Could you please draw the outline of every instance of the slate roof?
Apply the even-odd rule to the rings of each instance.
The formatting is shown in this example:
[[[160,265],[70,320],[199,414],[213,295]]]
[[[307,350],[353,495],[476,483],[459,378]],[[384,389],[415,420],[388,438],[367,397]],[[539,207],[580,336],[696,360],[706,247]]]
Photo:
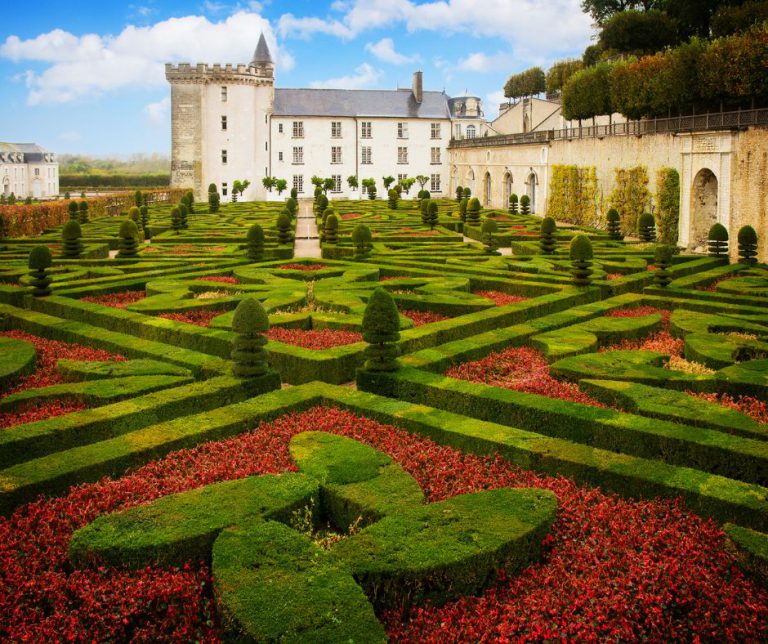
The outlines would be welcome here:
[[[0,142],[0,154],[4,155],[6,153],[14,152],[23,154],[25,163],[45,162],[44,156],[50,152],[37,144],[31,143],[18,143]]]
[[[275,89],[273,116],[379,117],[441,119],[450,119],[447,96],[444,92],[424,91],[421,105],[416,102],[411,89],[387,90],[302,89]]]
[[[269,64],[273,64],[273,60],[270,51],[263,33],[260,36],[251,64],[252,65]]]

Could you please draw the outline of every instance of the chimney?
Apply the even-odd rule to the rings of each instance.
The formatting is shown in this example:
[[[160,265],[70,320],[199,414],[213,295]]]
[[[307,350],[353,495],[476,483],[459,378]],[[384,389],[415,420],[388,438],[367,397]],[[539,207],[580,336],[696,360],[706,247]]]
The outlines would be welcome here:
[[[413,75],[413,80],[412,91],[414,99],[416,103],[421,104],[423,99],[423,75],[421,71],[416,71]]]

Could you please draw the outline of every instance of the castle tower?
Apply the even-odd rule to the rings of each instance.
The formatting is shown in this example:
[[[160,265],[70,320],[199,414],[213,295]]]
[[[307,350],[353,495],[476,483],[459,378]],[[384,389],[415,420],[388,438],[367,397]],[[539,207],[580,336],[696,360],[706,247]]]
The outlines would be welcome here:
[[[206,200],[208,184],[215,183],[224,201],[230,201],[232,184],[236,180],[248,180],[252,183],[242,199],[263,198],[262,178],[267,175],[269,166],[269,122],[274,100],[274,64],[265,38],[262,32],[250,64],[232,64],[165,65],[166,78],[171,85],[172,140],[171,163],[171,187],[191,188],[198,200]]]

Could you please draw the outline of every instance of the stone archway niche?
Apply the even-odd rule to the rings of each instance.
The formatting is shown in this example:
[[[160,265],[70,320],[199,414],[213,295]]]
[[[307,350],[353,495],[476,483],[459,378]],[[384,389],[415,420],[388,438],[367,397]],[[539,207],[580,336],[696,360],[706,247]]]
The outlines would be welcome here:
[[[693,181],[691,189],[690,211],[691,215],[691,230],[690,245],[694,247],[702,246],[706,247],[709,230],[713,224],[717,223],[718,213],[719,184],[716,176],[710,169],[704,168],[698,172]]]

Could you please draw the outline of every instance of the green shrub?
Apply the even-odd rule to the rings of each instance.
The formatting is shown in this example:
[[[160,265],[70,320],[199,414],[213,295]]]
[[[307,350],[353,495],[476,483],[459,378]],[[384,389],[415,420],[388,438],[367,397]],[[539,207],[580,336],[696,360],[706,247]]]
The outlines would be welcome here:
[[[606,218],[607,224],[607,228],[610,239],[617,241],[621,241],[624,237],[621,231],[620,215],[617,209],[611,208],[607,213]]]
[[[187,207],[189,214],[194,214],[194,195],[193,191],[189,190],[185,194],[183,198],[183,202]]]
[[[518,214],[519,210],[519,203],[518,194],[512,193],[509,197],[509,203],[508,207],[509,213],[514,214]]]
[[[482,238],[484,245],[484,251],[488,254],[495,254],[498,247],[498,244],[494,234],[498,232],[498,226],[495,220],[486,218],[483,222],[481,228]]]
[[[397,190],[393,188],[393,189],[388,190],[388,207],[392,210],[396,210],[397,208],[400,195]]]
[[[708,251],[710,256],[719,257],[727,256],[728,252],[728,243],[729,237],[727,229],[721,223],[716,223],[711,226],[708,235]]]
[[[463,193],[463,197],[468,200],[470,199],[472,195],[472,191],[470,187],[465,187]]]
[[[276,225],[278,232],[278,244],[288,244],[292,242],[291,225],[291,218],[285,213],[280,213],[277,218]]]
[[[290,195],[291,199],[293,199],[295,201],[299,200],[298,199],[298,193],[297,188],[293,187],[295,188],[291,188]]]
[[[362,323],[363,338],[369,345],[365,350],[365,360],[364,369],[374,372],[388,372],[395,371],[400,368],[397,358],[399,354],[397,343],[400,338],[400,317],[395,301],[389,292],[379,287],[374,290],[369,299],[364,312]]]
[[[151,231],[149,227],[150,216],[149,215],[149,209],[147,205],[142,205],[139,210],[140,210],[140,216],[141,224],[144,234],[145,239],[150,239],[151,235]]]
[[[246,242],[247,248],[247,255],[248,259],[254,262],[262,261],[264,256],[264,247],[265,237],[263,229],[259,224],[254,224],[248,229]]]
[[[41,244],[33,247],[30,252],[28,260],[28,268],[30,268],[30,282],[33,288],[32,294],[37,297],[49,296],[51,292],[50,287],[52,280],[45,270],[52,265],[52,256],[50,250],[47,246]]]
[[[208,197],[209,213],[217,213],[220,208],[220,196],[216,188],[215,184],[211,184],[209,187]],[[214,190],[210,191],[210,187],[214,187]]]
[[[367,191],[368,199],[371,200],[375,200],[377,195],[377,190],[375,184],[371,184],[367,187]]]
[[[523,195],[520,199],[520,213],[524,215],[529,215],[531,211],[530,206],[530,197],[527,195]]]
[[[188,229],[188,208],[184,201],[181,201],[178,206],[179,210],[180,224],[181,229]]]
[[[656,245],[654,256],[654,263],[657,269],[654,273],[654,280],[657,285],[663,288],[667,286],[671,280],[671,276],[668,269],[671,265],[674,252],[673,247],[663,244]]]
[[[79,259],[83,251],[83,245],[81,240],[82,234],[81,226],[77,220],[69,220],[64,226],[62,230],[62,248],[61,257],[67,259]]]
[[[140,223],[141,215],[139,207],[133,205],[128,212],[128,218],[135,222],[138,226]]]
[[[752,265],[756,263],[757,254],[757,247],[758,237],[754,228],[748,225],[739,229],[737,237],[738,243],[738,250],[739,262],[746,265]]]
[[[456,191],[456,201],[460,203],[463,197],[463,187],[461,186],[457,186]]]
[[[79,205],[79,220],[81,224],[88,223],[89,219],[89,211],[88,202],[83,200]]]
[[[269,323],[268,316],[261,302],[254,298],[250,297],[241,301],[236,308],[232,321],[232,329],[237,335],[233,344],[233,350],[231,356],[234,363],[232,370],[234,376],[241,378],[250,378],[264,376],[269,370],[268,358],[269,352],[264,348],[268,341],[264,335],[269,329]]]
[[[129,219],[122,223],[119,230],[118,249],[117,257],[134,257],[138,254],[139,242],[139,231],[135,222]]]
[[[326,218],[324,227],[323,227],[325,242],[331,244],[338,244],[338,237],[339,219],[335,213],[330,213]]]
[[[469,200],[467,208],[467,222],[471,225],[476,226],[480,224],[480,213],[481,205],[479,199],[473,198]]]
[[[291,197],[286,201],[286,207],[289,214],[292,218],[296,216],[298,209],[298,202],[295,198]]]
[[[367,256],[372,247],[372,234],[368,226],[361,224],[357,224],[352,232],[352,240],[355,250],[355,259],[361,259]]]
[[[639,216],[638,221],[638,235],[641,241],[647,243],[654,242],[656,238],[656,223],[653,214],[646,212]]]
[[[593,250],[591,241],[586,235],[580,234],[573,238],[570,245],[570,252],[572,281],[575,286],[588,286],[592,283],[590,277],[593,272],[591,268],[593,256]]]
[[[136,190],[134,196],[134,204],[136,208],[141,207],[143,203],[143,198],[142,194],[140,190]]]
[[[182,227],[181,222],[181,212],[179,206],[174,206],[171,210],[171,227],[178,235]]]
[[[554,236],[556,229],[556,223],[553,217],[546,216],[542,221],[540,227],[540,238],[539,243],[541,254],[552,254],[555,252],[556,244]]]
[[[433,200],[429,200],[428,203],[425,223],[429,226],[432,231],[438,223],[438,206],[437,202]]]
[[[77,201],[70,201],[68,205],[68,209],[70,220],[79,220],[79,209]]]
[[[459,204],[459,216],[462,222],[466,222],[467,218],[467,212],[469,200],[463,197]]]

